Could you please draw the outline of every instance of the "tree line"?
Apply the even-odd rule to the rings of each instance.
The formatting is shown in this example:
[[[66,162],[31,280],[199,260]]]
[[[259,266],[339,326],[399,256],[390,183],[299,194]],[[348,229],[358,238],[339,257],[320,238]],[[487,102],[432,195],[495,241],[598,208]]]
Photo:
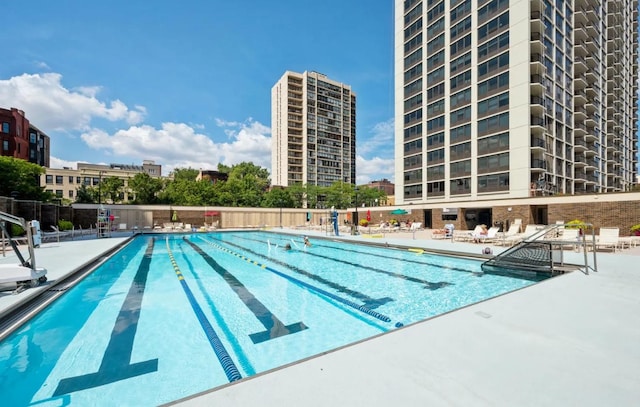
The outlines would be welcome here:
[[[174,170],[170,177],[164,179],[154,178],[145,173],[139,173],[128,180],[127,192],[129,196],[128,204],[166,204],[180,206],[268,207],[303,208],[306,204],[306,208],[327,208],[334,207],[340,209],[364,205],[371,206],[386,199],[386,194],[378,189],[362,186],[355,188],[352,184],[337,182],[328,187],[297,184],[286,187],[272,186],[268,170],[247,161],[233,166],[219,164],[217,170],[227,175],[227,179],[214,182],[207,180],[196,181],[199,170],[188,168],[179,168]],[[0,195],[7,196],[18,195],[20,199],[51,201],[57,197],[39,186],[39,177],[46,170],[35,164],[10,157],[0,157]],[[124,181],[117,177],[104,177],[99,186],[80,185],[75,195],[77,203],[122,203],[125,188]]]

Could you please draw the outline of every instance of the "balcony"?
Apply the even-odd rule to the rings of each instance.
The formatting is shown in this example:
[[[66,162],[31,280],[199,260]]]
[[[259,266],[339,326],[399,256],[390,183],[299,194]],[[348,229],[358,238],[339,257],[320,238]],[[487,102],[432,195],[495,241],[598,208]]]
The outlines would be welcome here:
[[[546,148],[547,144],[544,138],[542,137],[532,135],[531,138],[531,148],[537,150],[541,150],[546,151]]]
[[[547,162],[546,160],[536,159],[532,159],[531,162],[531,171],[534,172],[545,172],[547,168]]]
[[[540,96],[544,94],[545,88],[544,82],[545,80],[543,76],[541,75],[531,75],[530,80],[531,90],[531,94],[536,96]]]

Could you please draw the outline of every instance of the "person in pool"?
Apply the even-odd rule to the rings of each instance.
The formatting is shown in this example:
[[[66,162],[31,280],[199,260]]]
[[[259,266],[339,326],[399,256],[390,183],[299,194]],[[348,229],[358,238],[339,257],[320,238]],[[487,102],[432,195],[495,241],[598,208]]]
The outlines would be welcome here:
[[[292,249],[292,248],[291,244],[288,243],[284,245],[283,248],[284,250],[288,251]]]
[[[310,247],[311,245],[311,244],[307,236],[304,236],[303,239],[305,246]]]

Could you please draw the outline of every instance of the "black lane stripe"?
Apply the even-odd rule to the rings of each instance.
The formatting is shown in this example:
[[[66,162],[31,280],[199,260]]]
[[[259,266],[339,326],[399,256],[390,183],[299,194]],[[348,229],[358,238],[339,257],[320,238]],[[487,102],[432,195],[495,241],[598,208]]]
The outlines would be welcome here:
[[[53,395],[56,396],[96,387],[137,376],[157,371],[158,365],[158,358],[131,364],[131,356],[139,319],[142,301],[150,268],[155,239],[151,239],[136,273],[112,330],[111,337],[103,356],[98,372],[62,379],[59,383]]]
[[[322,277],[285,262],[275,259],[239,245],[216,238],[210,235],[209,238],[239,249],[252,254],[256,256],[272,262],[305,276],[315,281],[332,288],[341,293],[343,293],[361,301],[370,309],[374,309],[394,300],[393,298],[387,297],[380,298],[378,299],[372,298],[363,293],[356,291],[344,286],[326,279]],[[252,240],[240,236],[239,239]]]
[[[201,249],[198,245],[183,237],[183,240],[197,252],[211,267],[214,271],[220,275],[247,307],[264,326],[265,331],[254,333],[249,335],[254,343],[258,343],[308,329],[303,322],[297,322],[286,326],[263,304],[232,274]]]
[[[399,273],[392,272],[374,267],[367,266],[341,259],[339,260],[332,257],[315,253],[311,250],[304,251],[309,255],[353,266],[389,276],[420,284],[424,284],[426,289],[433,290],[439,289],[454,284],[452,283],[443,281],[441,282],[431,282],[427,280],[409,276]],[[253,239],[243,238],[241,237],[240,239],[252,240]],[[330,248],[336,250],[341,250],[343,249]],[[232,245],[234,245],[225,241],[223,242]]]

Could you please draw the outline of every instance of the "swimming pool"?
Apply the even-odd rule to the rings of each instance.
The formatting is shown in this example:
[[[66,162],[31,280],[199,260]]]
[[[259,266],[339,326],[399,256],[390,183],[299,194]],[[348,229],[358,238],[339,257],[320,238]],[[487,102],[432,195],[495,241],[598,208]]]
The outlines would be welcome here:
[[[317,239],[313,239],[313,247],[306,248],[299,237],[265,232],[227,232],[206,234],[137,237],[41,313],[0,343],[0,394],[5,405],[41,404],[46,405],[154,405],[165,403],[300,360],[535,283],[529,280],[495,275],[479,275],[479,261]],[[286,243],[292,244],[292,250],[282,250]]]

